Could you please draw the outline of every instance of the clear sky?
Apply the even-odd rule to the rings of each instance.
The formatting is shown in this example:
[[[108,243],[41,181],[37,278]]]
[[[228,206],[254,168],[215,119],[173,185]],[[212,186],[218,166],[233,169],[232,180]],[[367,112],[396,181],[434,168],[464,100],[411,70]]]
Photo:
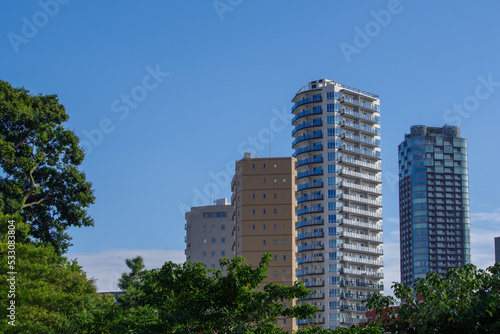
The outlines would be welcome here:
[[[290,102],[297,90],[310,81],[325,78],[378,94],[381,100],[385,258],[386,287],[399,278],[397,147],[412,124],[423,124],[431,126],[461,125],[462,136],[468,139],[473,263],[484,268],[494,263],[493,238],[500,235],[499,149],[496,138],[500,121],[500,2],[398,0],[368,1],[260,1],[256,0],[176,1],[93,1],[43,0],[38,1],[10,1],[4,4],[0,16],[0,78],[35,93],[57,94],[70,116],[67,126],[76,132],[87,152],[83,168],[95,191],[96,203],[90,209],[96,227],[70,230],[73,240],[68,257],[78,259],[90,276],[97,278],[99,290],[112,290],[125,267],[124,258],[143,254],[148,268],[159,267],[165,260],[184,261],[184,210],[190,206],[208,205],[212,182],[212,198],[230,197],[231,164],[249,150],[262,157],[269,157],[268,128],[273,125],[272,156],[291,156],[291,147]]]

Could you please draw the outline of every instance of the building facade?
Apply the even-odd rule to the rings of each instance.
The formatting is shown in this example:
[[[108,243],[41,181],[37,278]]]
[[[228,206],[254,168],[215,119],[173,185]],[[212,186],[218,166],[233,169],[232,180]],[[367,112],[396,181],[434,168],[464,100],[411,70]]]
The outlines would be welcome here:
[[[313,293],[309,298],[298,302],[317,305],[319,310],[314,318],[300,321],[299,325],[303,326],[314,323],[324,328],[334,329],[340,326],[348,326],[366,321],[365,315],[366,309],[362,303],[370,294],[383,291],[382,212],[380,125],[380,102],[377,95],[326,79],[311,82],[299,90],[293,99],[293,155],[296,159],[297,183],[297,258],[298,268],[297,275]]]
[[[495,244],[495,263],[500,263],[500,237],[496,237],[494,240]]]
[[[235,252],[237,257],[243,257],[254,266],[258,265],[265,252],[270,252],[273,260],[269,267],[267,278],[263,283],[271,282],[291,286],[296,280],[295,273],[296,269],[295,222],[295,159],[290,157],[284,158],[251,158],[249,153],[245,153],[245,158],[236,162],[236,170],[232,182],[232,197],[231,201],[234,207],[235,237]],[[290,331],[297,329],[295,318],[278,319],[277,326]],[[295,301],[288,301],[290,306],[294,305]]]
[[[470,218],[468,180],[467,147],[466,139],[460,137],[460,128],[455,126],[431,127],[417,125],[411,127],[409,134],[405,134],[404,140],[399,146],[399,169],[401,282],[406,285],[410,285],[418,278],[422,278],[430,271],[443,275],[447,269],[460,267],[470,262]]]
[[[185,248],[186,261],[195,262],[203,262],[207,267],[219,269],[219,258],[224,257],[229,259],[233,257],[234,238],[232,234],[233,230],[233,208],[225,198],[216,200],[214,205],[195,207],[185,214],[186,223],[185,227],[186,231],[186,250]]]

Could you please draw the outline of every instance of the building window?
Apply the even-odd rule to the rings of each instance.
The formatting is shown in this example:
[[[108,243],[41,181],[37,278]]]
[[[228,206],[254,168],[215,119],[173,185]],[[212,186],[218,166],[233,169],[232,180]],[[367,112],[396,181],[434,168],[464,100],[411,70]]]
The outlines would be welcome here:
[[[202,257],[206,257],[206,251],[203,251],[202,253]]]
[[[216,242],[216,238],[212,238],[212,244],[215,244]]]
[[[215,251],[212,251],[211,254],[212,257],[215,257]]]
[[[266,194],[263,194],[263,198],[265,199],[266,198]]]
[[[264,162],[263,167],[264,168],[266,168],[266,164]]]
[[[203,238],[202,241],[203,244],[206,244],[207,243],[207,239],[205,238]]]
[[[225,238],[221,238],[221,243],[224,244],[225,242]]]
[[[202,226],[202,231],[206,231],[207,230],[207,226],[205,225]]]
[[[277,209],[275,207],[274,212],[276,215],[277,213]]]
[[[277,255],[274,256],[274,261],[277,261]]]
[[[225,256],[225,252],[223,249],[221,252],[221,257],[224,257]]]
[[[266,229],[266,224],[263,224],[263,229]]]
[[[277,245],[277,240],[275,239],[274,241],[274,245]]]
[[[283,244],[286,245],[286,239],[283,239]]]
[[[221,226],[221,230],[225,230],[225,224],[222,224]]]
[[[286,178],[283,178],[283,183],[287,182],[286,181]]]
[[[266,245],[266,240],[263,240],[263,245]]]
[[[286,276],[287,275],[285,270],[284,272],[283,270],[283,276]],[[286,320],[285,321],[286,323]]]
[[[274,168],[277,168],[277,164],[274,164]]]
[[[252,198],[255,199],[255,194],[252,194]]]
[[[286,255],[284,255],[283,258],[284,261],[286,261]]]
[[[274,179],[274,183],[277,183],[277,179],[275,177]]]
[[[253,164],[252,168],[255,169],[255,164]]]
[[[214,225],[212,225],[211,228],[212,231],[215,231],[216,230],[216,226]]]
[[[266,179],[264,177],[263,179],[263,183],[266,183]]]
[[[266,209],[263,209],[263,214],[266,214]]]
[[[277,198],[277,193],[274,193],[274,198]]]
[[[277,224],[274,224],[274,229],[277,229]]]
[[[274,271],[274,276],[277,276],[277,271]]]
[[[254,210],[253,208],[252,213],[255,214],[255,209]]]

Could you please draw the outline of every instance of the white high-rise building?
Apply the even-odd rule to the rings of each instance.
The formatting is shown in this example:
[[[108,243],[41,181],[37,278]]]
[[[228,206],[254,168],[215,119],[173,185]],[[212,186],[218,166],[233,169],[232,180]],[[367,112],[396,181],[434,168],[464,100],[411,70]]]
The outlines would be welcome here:
[[[383,291],[382,230],[382,210],[380,130],[380,102],[377,95],[325,79],[311,82],[299,90],[293,99],[293,145],[297,174],[297,258],[298,268],[297,275],[314,294],[298,303],[316,304],[319,310],[314,318],[300,321],[300,326],[315,323],[324,328],[333,329],[340,326],[347,326],[366,321],[364,301],[371,293]]]

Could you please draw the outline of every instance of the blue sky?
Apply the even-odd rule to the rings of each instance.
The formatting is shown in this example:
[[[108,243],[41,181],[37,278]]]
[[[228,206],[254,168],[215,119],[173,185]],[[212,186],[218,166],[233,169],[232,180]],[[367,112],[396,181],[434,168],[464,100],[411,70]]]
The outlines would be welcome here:
[[[470,188],[472,223],[472,260],[482,268],[494,263],[493,236],[500,236],[500,194],[497,167],[500,163],[499,149],[494,143],[500,121],[500,44],[499,1],[463,1],[445,2],[400,0],[360,2],[348,1],[254,1],[244,0],[190,1],[92,1],[44,0],[10,2],[3,6],[0,23],[1,79],[36,93],[57,94],[70,116],[67,126],[76,132],[88,154],[82,167],[93,184],[97,200],[90,210],[96,227],[70,230],[73,241],[68,257],[77,257],[89,275],[97,278],[99,290],[111,290],[124,268],[123,258],[143,254],[149,268],[160,266],[166,260],[182,261],[184,245],[184,208],[209,202],[209,187],[211,178],[214,198],[230,197],[229,178],[232,164],[249,148],[262,157],[269,156],[268,129],[272,125],[272,156],[291,156],[290,101],[298,89],[310,81],[325,78],[378,94],[381,100],[386,287],[399,278],[397,147],[412,124],[425,124],[430,126],[459,125],[469,145]]]

